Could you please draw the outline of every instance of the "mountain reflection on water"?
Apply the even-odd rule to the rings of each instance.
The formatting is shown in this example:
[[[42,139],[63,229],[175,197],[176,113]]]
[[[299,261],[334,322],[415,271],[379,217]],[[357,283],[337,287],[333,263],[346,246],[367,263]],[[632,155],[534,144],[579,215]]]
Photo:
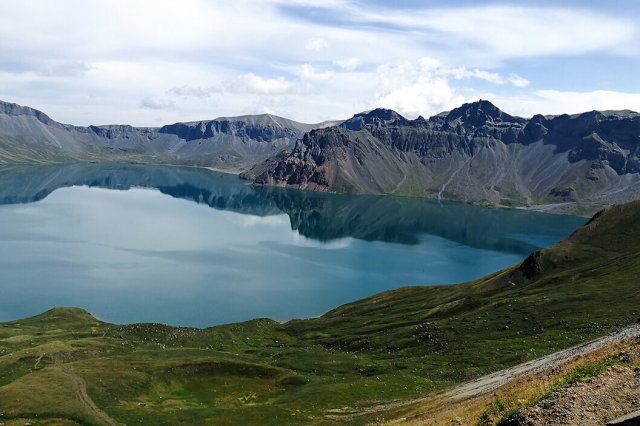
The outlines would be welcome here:
[[[0,204],[30,203],[40,201],[59,188],[78,186],[97,187],[118,190],[126,190],[137,187],[155,189],[166,195],[207,205],[215,209],[260,217],[285,214],[289,217],[291,229],[310,239],[327,242],[348,237],[366,241],[377,241],[413,245],[432,235],[475,248],[525,255],[565,236],[568,229],[573,229],[585,222],[583,218],[553,215],[521,210],[491,208],[416,198],[368,195],[329,194],[274,187],[255,187],[233,175],[194,168],[124,164],[72,164],[37,166],[22,165],[0,167]]]
[[[52,166],[0,166],[0,321],[22,318],[56,306],[78,306],[109,322],[161,322],[176,325],[205,326],[265,317],[281,320],[319,315],[339,305],[402,286],[456,283],[477,278],[518,262],[534,250],[557,242],[578,227],[585,219],[505,209],[492,209],[462,204],[386,196],[324,194],[279,188],[255,187],[233,175],[192,168],[110,164],[77,164]]]

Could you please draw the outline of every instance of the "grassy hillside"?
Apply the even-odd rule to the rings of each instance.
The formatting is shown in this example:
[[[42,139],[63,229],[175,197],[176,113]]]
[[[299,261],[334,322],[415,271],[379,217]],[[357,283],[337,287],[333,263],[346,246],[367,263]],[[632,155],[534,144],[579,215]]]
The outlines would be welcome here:
[[[78,308],[58,308],[28,319],[0,324],[0,422],[23,425],[27,419],[33,424],[168,424],[187,423],[250,424],[292,424],[334,422],[341,420],[368,422],[367,409],[377,404],[424,394],[597,337],[636,321],[640,318],[640,288],[636,277],[640,276],[640,201],[605,210],[567,240],[547,250],[535,253],[522,263],[479,280],[459,285],[404,288],[384,293],[335,309],[320,318],[279,323],[264,319],[206,329],[178,328],[153,324],[116,325],[101,322]],[[346,417],[362,412],[362,417]]]

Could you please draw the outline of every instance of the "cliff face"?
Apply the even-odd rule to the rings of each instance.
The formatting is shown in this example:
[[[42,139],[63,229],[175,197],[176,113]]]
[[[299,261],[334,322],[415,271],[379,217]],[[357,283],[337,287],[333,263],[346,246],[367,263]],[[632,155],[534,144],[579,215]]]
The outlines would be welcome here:
[[[30,162],[91,161],[124,161],[157,162],[217,167],[235,171],[248,168],[287,148],[292,148],[296,140],[306,132],[323,124],[313,125],[305,124],[270,115],[245,116],[167,125],[160,128],[140,128],[127,125],[115,125],[82,127],[60,124],[41,112],[31,108],[8,103],[0,102],[0,163]]]
[[[582,203],[587,211],[609,203],[626,201],[640,197],[640,114],[628,111],[597,112],[549,117],[538,115],[528,119],[508,115],[487,101],[478,101],[428,119],[407,120],[395,112],[381,109],[359,114],[335,127],[314,130],[304,135],[291,150],[256,166],[243,175],[259,184],[282,185],[325,191],[411,195],[493,204],[526,206],[535,204]]]

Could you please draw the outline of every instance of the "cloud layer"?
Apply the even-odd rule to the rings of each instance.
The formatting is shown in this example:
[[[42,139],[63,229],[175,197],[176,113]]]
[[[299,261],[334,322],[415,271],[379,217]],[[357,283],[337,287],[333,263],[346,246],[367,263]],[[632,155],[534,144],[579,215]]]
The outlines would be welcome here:
[[[510,112],[525,115],[601,109],[640,108],[640,90],[629,90],[629,81],[602,81],[591,75],[590,66],[575,70],[565,65],[579,60],[592,67],[628,65],[631,70],[638,67],[638,21],[628,11],[503,5],[486,6],[450,5],[438,8],[395,9],[371,3],[334,0],[318,3],[305,0],[223,1],[114,0],[109,2],[72,0],[0,2],[0,99],[41,108],[58,120],[78,124],[129,123],[141,126],[210,118],[217,116],[269,112],[308,122],[347,117],[359,111],[381,106],[395,109],[410,117],[427,116],[480,97],[491,99]],[[566,73],[577,73],[568,85]]]

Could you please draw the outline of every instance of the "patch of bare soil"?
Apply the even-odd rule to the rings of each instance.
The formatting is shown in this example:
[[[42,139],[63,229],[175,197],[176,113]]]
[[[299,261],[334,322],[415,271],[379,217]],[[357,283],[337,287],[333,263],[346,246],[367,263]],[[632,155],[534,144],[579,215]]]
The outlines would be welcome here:
[[[624,364],[610,367],[600,375],[580,381],[569,387],[555,392],[534,406],[522,411],[518,424],[530,426],[555,425],[579,425],[583,426],[602,425],[617,418],[640,409],[640,345],[635,345],[632,349],[619,355]]]

